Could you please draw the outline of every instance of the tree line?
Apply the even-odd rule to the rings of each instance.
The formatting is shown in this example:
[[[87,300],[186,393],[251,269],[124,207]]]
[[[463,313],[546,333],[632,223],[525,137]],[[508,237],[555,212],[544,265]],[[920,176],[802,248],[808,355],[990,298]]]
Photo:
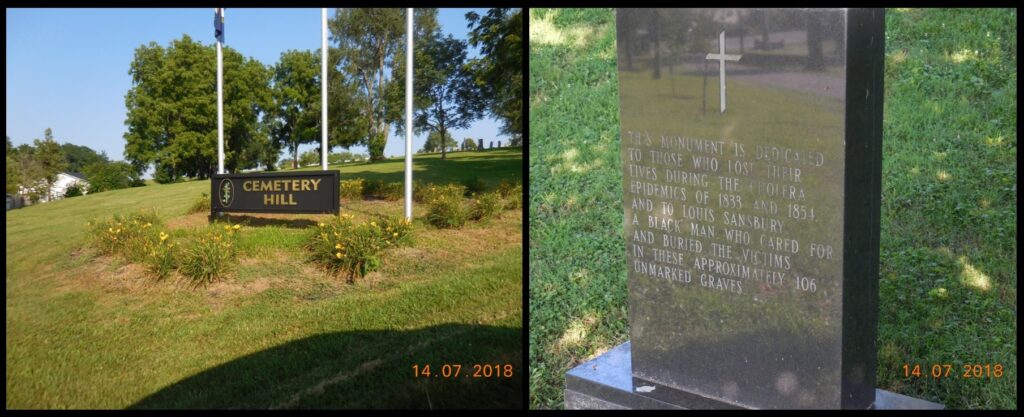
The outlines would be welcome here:
[[[85,192],[92,193],[144,185],[139,172],[131,164],[121,161],[111,161],[104,152],[98,152],[88,147],[68,143],[60,144],[54,139],[52,129],[46,128],[43,139],[34,139],[32,144],[22,144],[15,147],[8,135],[6,145],[6,193],[11,194],[20,194],[35,202],[48,195],[60,172],[78,173],[84,175],[89,183],[87,189],[80,187],[69,188],[67,196],[80,195]]]
[[[471,12],[466,15],[469,38],[464,40],[441,34],[436,9],[415,9],[414,131],[448,139],[451,130],[465,128],[488,113],[501,122],[501,133],[511,136],[513,145],[522,144],[522,10],[496,8],[483,15]],[[124,100],[127,108],[125,158],[139,174],[152,165],[155,181],[172,182],[186,178],[208,178],[217,168],[216,52],[213,44],[205,45],[185,35],[164,47],[153,42],[136,49],[129,71],[133,83]],[[369,161],[381,160],[391,127],[404,135],[405,65],[405,9],[339,9],[329,22],[328,77],[329,147],[367,146]],[[320,51],[286,50],[274,65],[265,65],[229,47],[223,47],[225,167],[230,173],[248,169],[276,169],[281,152],[286,152],[294,168],[303,162],[298,150],[301,144],[319,143],[321,130]],[[481,57],[467,58],[467,47],[480,47]]]

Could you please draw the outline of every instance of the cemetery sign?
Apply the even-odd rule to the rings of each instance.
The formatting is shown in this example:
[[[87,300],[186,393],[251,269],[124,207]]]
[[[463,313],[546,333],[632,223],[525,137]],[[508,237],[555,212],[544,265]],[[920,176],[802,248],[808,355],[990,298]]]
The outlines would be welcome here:
[[[339,171],[320,171],[275,173],[225,174],[214,174],[211,183],[211,204],[213,213],[222,212],[300,213],[339,213],[340,206],[339,185]]]

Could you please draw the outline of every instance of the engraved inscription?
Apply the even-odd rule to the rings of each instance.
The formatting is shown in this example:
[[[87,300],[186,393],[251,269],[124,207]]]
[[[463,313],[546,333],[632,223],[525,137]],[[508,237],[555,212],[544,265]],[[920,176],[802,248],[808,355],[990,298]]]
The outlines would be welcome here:
[[[809,240],[810,230],[821,231],[819,203],[828,196],[815,195],[829,166],[824,153],[811,149],[801,149],[765,144],[740,143],[729,139],[694,138],[671,134],[626,130],[624,134],[626,191],[632,214],[628,219],[630,267],[633,272],[697,290],[714,290],[741,296],[759,290],[785,289],[815,294],[822,286],[822,277],[816,276],[822,262],[837,262],[831,243]]]

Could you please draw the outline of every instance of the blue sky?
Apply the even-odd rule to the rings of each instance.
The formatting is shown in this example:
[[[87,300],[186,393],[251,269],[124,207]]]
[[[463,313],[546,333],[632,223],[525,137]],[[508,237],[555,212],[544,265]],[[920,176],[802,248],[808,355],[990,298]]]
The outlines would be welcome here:
[[[141,8],[137,9],[6,9],[6,132],[15,146],[40,138],[47,127],[51,127],[58,142],[84,145],[105,153],[114,160],[123,160],[125,107],[123,98],[131,85],[128,69],[137,46],[154,42],[164,46],[186,34],[199,41],[213,44],[213,8],[160,9]],[[291,49],[318,50],[321,38],[320,9],[227,8],[225,22],[226,45],[267,65],[274,64],[282,52]],[[437,15],[443,31],[465,40],[468,31],[465,13],[472,10],[484,15],[484,9],[440,9]],[[469,137],[506,142],[508,138],[499,136],[499,122],[489,118],[478,121],[468,129],[454,131],[453,136],[458,140]],[[391,132],[384,155],[393,156],[404,154],[404,139]],[[414,137],[414,149],[421,149],[426,134]],[[478,55],[477,49],[470,48],[470,58]],[[353,147],[353,151],[365,153],[365,147]]]

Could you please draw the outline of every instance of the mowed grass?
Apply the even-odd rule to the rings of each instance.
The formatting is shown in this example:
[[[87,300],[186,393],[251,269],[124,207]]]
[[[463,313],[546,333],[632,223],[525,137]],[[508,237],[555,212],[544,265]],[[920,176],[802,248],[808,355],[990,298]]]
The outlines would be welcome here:
[[[938,402],[952,409],[1016,408],[1016,10],[893,10],[887,10],[887,24],[878,359],[878,387]],[[530,376],[531,408],[562,408],[565,371],[628,339],[625,251],[622,229],[622,199],[614,15],[610,9],[531,9],[530,78]],[[903,364],[921,364],[923,373],[931,373],[931,364],[952,364],[954,376],[939,379],[904,377]],[[963,378],[963,364],[1003,365],[1002,378]]]
[[[471,223],[461,230],[438,230],[417,219],[414,246],[388,251],[383,268],[350,285],[306,261],[305,230],[327,215],[232,216],[244,225],[238,243],[241,256],[235,271],[220,282],[196,290],[174,280],[156,281],[138,266],[98,254],[88,246],[87,220],[154,207],[172,234],[207,225],[206,213],[185,214],[201,192],[210,190],[208,180],[112,191],[9,211],[6,220],[6,292],[7,408],[369,408],[522,407],[522,213],[509,210],[487,223]],[[495,152],[478,164],[460,160],[460,153],[420,174],[434,182],[457,182],[473,172],[489,184],[521,180],[521,152]],[[342,212],[355,215],[358,221],[402,214],[403,201],[343,201]],[[369,171],[401,179],[401,162],[340,166],[344,179]],[[412,366],[428,364],[437,375],[445,363],[463,365],[458,378],[414,378]],[[511,376],[474,377],[473,364],[512,365]],[[414,218],[426,214],[426,207],[415,205]]]
[[[522,181],[522,166],[521,161],[522,147],[515,148],[501,148],[473,151],[449,152],[445,160],[441,159],[440,153],[414,154],[413,178],[417,181],[440,183],[460,183],[477,177],[491,188],[495,187],[502,181]],[[377,162],[361,162],[336,165],[329,165],[328,169],[340,169],[343,178],[359,177],[368,180],[381,180],[387,182],[404,182],[404,157],[396,157]],[[320,170],[319,166],[298,168],[298,170]]]

